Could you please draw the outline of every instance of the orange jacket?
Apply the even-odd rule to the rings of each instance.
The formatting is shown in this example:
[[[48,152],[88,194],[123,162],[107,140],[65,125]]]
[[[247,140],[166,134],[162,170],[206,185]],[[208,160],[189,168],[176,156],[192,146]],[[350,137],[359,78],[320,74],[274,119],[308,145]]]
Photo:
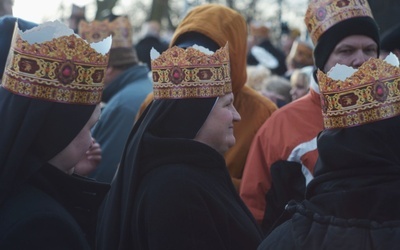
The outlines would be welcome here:
[[[318,156],[316,145],[316,137],[323,128],[323,121],[320,101],[318,93],[311,89],[307,95],[295,101],[284,106],[274,113],[261,127],[254,138],[247,157],[240,190],[240,195],[253,214],[257,221],[261,224],[264,216],[266,205],[265,196],[271,187],[271,182],[270,169],[272,164],[279,160],[295,161],[300,163],[312,173]]]

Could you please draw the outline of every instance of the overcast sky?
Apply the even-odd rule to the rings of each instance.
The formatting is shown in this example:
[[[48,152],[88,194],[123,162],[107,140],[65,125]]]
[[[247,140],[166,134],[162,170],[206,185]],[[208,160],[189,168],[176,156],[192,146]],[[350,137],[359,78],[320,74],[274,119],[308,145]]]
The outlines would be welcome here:
[[[14,0],[14,4],[13,8],[14,16],[22,18],[26,20],[38,23],[46,21],[51,21],[62,18],[66,18],[70,15],[72,4],[74,3],[81,6],[86,5],[86,16],[89,21],[94,19],[96,8],[96,0]],[[290,24],[294,24],[297,28],[304,29],[303,25],[303,21],[300,13],[305,13],[305,10],[308,0],[283,0],[291,4],[291,11],[284,11],[282,14],[283,21],[286,21]],[[278,0],[267,0],[269,1],[261,0],[259,3],[259,7],[265,10],[265,16],[276,16],[277,12],[277,4]],[[132,2],[136,1],[145,2],[151,0],[120,0],[117,2],[118,6],[113,10],[115,14],[120,14],[131,6]]]

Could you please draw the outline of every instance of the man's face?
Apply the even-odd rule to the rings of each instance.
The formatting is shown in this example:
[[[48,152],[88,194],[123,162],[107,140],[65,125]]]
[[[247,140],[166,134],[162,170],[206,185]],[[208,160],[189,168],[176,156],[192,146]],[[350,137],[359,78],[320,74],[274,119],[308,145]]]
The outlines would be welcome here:
[[[338,43],[330,55],[324,67],[324,72],[328,72],[331,68],[337,64],[347,65],[351,67],[356,68],[360,67],[365,61],[372,57],[376,58],[378,55],[378,46],[372,38],[362,35],[353,35],[345,38]]]

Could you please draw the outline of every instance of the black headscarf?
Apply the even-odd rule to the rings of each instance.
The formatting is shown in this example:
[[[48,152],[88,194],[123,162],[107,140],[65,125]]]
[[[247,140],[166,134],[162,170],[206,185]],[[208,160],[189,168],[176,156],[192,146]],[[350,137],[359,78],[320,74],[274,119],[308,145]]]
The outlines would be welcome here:
[[[193,140],[216,103],[217,97],[212,98],[174,99],[164,99],[154,100],[147,108],[135,124],[126,143],[120,166],[112,182],[110,191],[104,203],[100,217],[97,239],[97,249],[125,249],[124,243],[131,237],[129,229],[132,222],[135,196],[143,176],[153,168],[166,164],[191,162],[190,156],[191,149],[190,144],[197,143]],[[189,47],[195,44],[203,46],[214,51],[220,48],[213,41],[198,33],[191,33],[176,41],[176,45],[183,48]],[[175,156],[179,155],[179,159]]]
[[[96,106],[97,105],[79,105],[56,103],[43,100],[35,99],[14,94],[0,86],[0,205],[11,194],[13,190],[26,181],[52,158],[66,147],[78,134],[90,118]],[[5,17],[0,20],[1,25],[3,26],[1,39],[7,40],[7,47],[1,47],[2,54],[1,63],[5,63],[6,58],[3,57],[3,51],[10,51],[10,42],[8,42],[7,36],[12,36],[14,30],[14,26],[17,19],[13,17]],[[22,23],[24,28],[27,29],[37,25],[19,20],[18,24]]]
[[[0,86],[0,196],[0,205],[11,191],[24,182],[44,165],[48,161],[65,148],[78,134],[90,118],[95,108],[95,105],[76,105],[56,103],[16,95]]]
[[[169,147],[172,152],[162,151],[163,157],[156,154],[161,152],[154,147],[167,148],[163,145],[173,145],[176,138],[190,142],[194,138],[211,111],[216,101],[216,98],[205,98],[202,99],[160,100],[156,100],[152,102],[141,117],[136,123],[128,139],[120,165],[114,180],[112,182],[111,189],[105,201],[103,215],[100,216],[98,242],[100,249],[117,249],[121,242],[126,242],[130,236],[128,229],[132,220],[133,215],[130,213],[133,209],[134,198],[143,175],[151,169],[158,165],[172,163],[174,162],[173,154],[177,150],[175,146]],[[170,152],[172,157],[168,158],[169,162],[165,161],[166,157]],[[185,147],[181,147],[181,154],[184,155]]]
[[[400,23],[396,25],[395,25],[383,33],[381,39],[381,50],[388,51],[388,52],[392,51],[396,49],[400,49]]]

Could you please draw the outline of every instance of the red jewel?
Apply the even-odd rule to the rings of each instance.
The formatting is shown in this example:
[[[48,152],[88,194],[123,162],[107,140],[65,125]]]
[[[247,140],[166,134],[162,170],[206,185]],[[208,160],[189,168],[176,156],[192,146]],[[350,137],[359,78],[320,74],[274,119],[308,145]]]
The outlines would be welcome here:
[[[321,21],[325,18],[326,14],[326,10],[322,7],[321,7],[317,10],[316,15],[317,20]]]
[[[379,95],[383,95],[383,91],[382,87],[378,87],[376,93]]]
[[[71,69],[69,67],[65,67],[67,68],[64,68],[62,72],[63,76],[68,77],[71,75]]]
[[[180,76],[179,72],[177,71],[176,70],[173,74],[173,77],[176,79],[178,79]]]

